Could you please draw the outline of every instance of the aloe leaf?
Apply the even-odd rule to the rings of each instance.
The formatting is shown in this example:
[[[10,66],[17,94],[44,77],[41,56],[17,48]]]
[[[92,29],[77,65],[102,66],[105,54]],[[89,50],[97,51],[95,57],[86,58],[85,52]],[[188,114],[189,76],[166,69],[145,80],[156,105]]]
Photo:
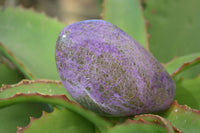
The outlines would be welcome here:
[[[0,132],[3,133],[16,133],[17,131],[17,126],[19,126],[23,127],[28,125],[30,120],[29,119],[30,115],[32,117],[39,118],[41,115],[43,110],[46,110],[46,106],[42,104],[34,103],[22,103],[20,104],[16,104],[8,107],[2,108],[0,110],[0,119],[1,123],[0,126]]]
[[[181,104],[185,104],[195,109],[199,109],[200,111],[200,94],[199,96],[200,92],[200,76],[197,77],[192,79],[180,79],[176,84],[177,88],[175,96],[175,99]]]
[[[117,26],[131,36],[146,48],[148,48],[148,44],[145,21],[143,14],[142,8],[140,4],[140,0],[104,0],[103,5],[103,19],[110,22],[115,25]]]
[[[166,62],[173,58],[175,56],[181,56],[193,53],[198,52],[200,51],[200,41],[199,37],[200,33],[200,30],[198,30],[200,27],[200,16],[199,18],[200,7],[199,9],[200,1],[198,0],[189,0],[191,1],[185,0],[145,0],[145,8],[144,13],[145,17],[148,21],[149,25],[147,28],[149,35],[150,33],[149,44],[150,50],[154,55],[160,62]]]
[[[135,133],[133,132],[138,133],[156,133],[154,132],[162,133],[167,132],[166,129],[158,124],[153,124],[148,122],[141,119],[139,120],[127,120],[125,123],[117,125],[109,129],[107,133]]]
[[[157,115],[149,114],[145,114],[143,115],[136,115],[134,118],[134,120],[141,120],[141,119],[151,123],[154,124],[152,123],[158,124],[164,127],[165,127],[165,128],[167,132],[168,133],[174,133],[174,132],[179,130],[172,126],[172,125],[168,120],[164,118]]]
[[[166,70],[173,76],[171,77],[178,78],[178,77],[191,78],[196,77],[200,71],[200,53],[195,53],[197,54],[194,54],[178,57],[174,59],[165,65]]]
[[[173,125],[178,128],[181,132],[188,133],[196,133],[200,131],[200,111],[196,110],[192,110],[192,109],[185,105],[180,105],[176,102],[174,102],[170,108],[168,110],[161,114],[161,116],[162,116],[169,120],[172,124]]]
[[[57,37],[62,28],[66,27],[55,19],[51,19],[42,14],[37,14],[31,10],[27,10],[19,8],[11,9],[13,8],[7,8],[3,11],[0,11],[0,40],[4,45],[0,45],[0,51],[15,64],[18,68],[20,70],[30,79],[36,79],[40,78],[47,79],[59,79],[56,68],[55,61],[54,53]]]
[[[2,84],[13,84],[18,82],[23,79],[24,79],[24,77],[11,63],[0,55],[0,88]]]
[[[31,118],[31,120],[28,126],[23,128],[22,127],[18,127],[18,133],[51,133],[49,132],[58,133],[64,132],[69,133],[94,133],[95,131],[93,124],[88,121],[79,115],[76,114],[76,113],[69,111],[65,109],[60,110],[54,109],[54,112],[50,113],[43,112],[43,114],[40,119]]]
[[[0,108],[4,107],[18,103],[35,102],[46,103],[55,105],[59,105],[68,109],[68,110],[76,113],[93,123],[100,131],[106,131],[109,126],[110,128],[113,124],[105,120],[96,114],[90,111],[85,109],[80,105],[79,104],[68,99],[65,94],[57,94],[59,95],[54,94],[52,95],[48,88],[45,93],[37,92],[31,93],[31,89],[35,89],[37,90],[38,88],[43,89],[50,87],[52,87],[51,89],[53,92],[53,89],[59,88],[59,85],[58,83],[57,85],[58,87],[54,88],[56,85],[53,87],[50,83],[44,83],[40,82],[40,84],[35,86],[33,82],[31,81],[25,81],[25,83],[16,85],[14,85],[4,86],[0,89],[4,91],[0,93],[0,94],[4,93],[0,98]],[[22,87],[22,91],[20,91],[13,96],[13,95],[10,90],[14,90],[18,88],[19,86],[19,89],[21,85]],[[5,91],[8,90],[7,92]]]

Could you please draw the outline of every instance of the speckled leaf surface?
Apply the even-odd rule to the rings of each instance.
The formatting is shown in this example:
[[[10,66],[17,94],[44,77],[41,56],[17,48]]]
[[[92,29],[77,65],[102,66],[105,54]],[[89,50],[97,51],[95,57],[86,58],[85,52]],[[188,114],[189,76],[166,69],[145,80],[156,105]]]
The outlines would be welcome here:
[[[162,114],[160,115],[164,117],[172,123],[172,125],[179,129],[181,131],[185,133],[196,133],[200,131],[200,111],[196,110],[192,110],[192,109],[185,105],[180,105],[176,102],[174,102],[170,108]]]
[[[79,115],[76,114],[65,109],[59,110],[55,109],[54,112],[50,113],[43,112],[43,113],[42,117],[38,119],[33,119],[32,117],[31,121],[28,126],[24,128],[18,127],[18,132],[20,133],[24,132],[22,133],[65,133],[63,132],[70,133],[95,133],[95,130],[94,125]]]
[[[33,117],[38,118],[41,116],[43,110],[45,110],[47,106],[43,105],[45,104],[31,103],[22,103],[20,104],[16,104],[8,107],[2,108],[0,110],[0,128],[0,132],[3,133],[16,133],[17,131],[17,126],[19,126],[23,127],[28,125],[30,120],[29,117]]]
[[[193,78],[197,76],[200,72],[200,53],[196,53],[194,54],[187,55],[179,57],[178,57],[174,59],[165,65],[165,69],[169,72],[170,75],[171,73],[171,76],[177,79],[181,78],[179,77],[189,78]]]
[[[117,26],[131,36],[146,48],[148,47],[148,42],[147,37],[145,24],[145,20],[143,16],[143,13],[142,8],[140,4],[140,0],[104,0],[103,7],[103,19],[110,22],[115,25]]]
[[[24,79],[24,77],[13,65],[0,55],[0,86],[1,88],[2,84],[13,84],[18,82],[23,79]]]
[[[160,62],[166,62],[173,58],[175,56],[181,56],[193,53],[198,52],[200,51],[200,41],[199,37],[200,31],[200,15],[199,17],[200,7],[199,9],[200,1],[198,0],[146,0],[144,6],[145,4],[145,8],[144,13],[145,17],[148,21],[148,25],[147,29],[150,36],[149,44],[150,50],[154,55]]]
[[[49,79],[59,79],[56,68],[55,61],[54,53],[57,37],[62,28],[66,27],[55,19],[48,18],[43,14],[38,14],[31,10],[27,10],[19,8],[7,8],[0,12],[0,40],[4,45],[0,47],[0,51],[3,52],[6,57],[12,60],[15,65],[19,67],[19,68],[29,79],[33,78],[38,79],[38,78]]]
[[[4,91],[0,93],[1,94],[0,99],[0,108],[19,103],[34,102],[46,103],[56,105],[58,105],[66,108],[73,112],[75,112],[80,115],[82,116],[91,122],[101,131],[106,131],[108,127],[112,126],[113,125],[109,122],[105,120],[96,114],[88,110],[86,110],[80,105],[68,99],[64,93],[62,94],[59,93],[61,92],[53,91],[53,86],[48,87],[48,84],[52,84],[44,82],[43,84],[45,84],[47,85],[45,86],[40,85],[42,84],[41,82],[39,82],[40,84],[35,86],[34,81],[30,81],[26,80],[18,84],[14,85],[5,85],[0,89]],[[46,91],[41,91],[37,92],[33,90],[35,89],[36,90],[41,87],[41,89],[43,89],[47,88]],[[57,87],[55,89],[57,88],[58,90],[60,82],[59,83],[55,83]],[[17,91],[15,90],[20,90],[20,87],[22,87],[21,91]],[[14,93],[10,91],[15,91]]]
[[[192,108],[200,110],[200,76],[197,77],[192,79],[180,79],[177,83],[176,85],[177,87],[175,98],[175,100],[176,100],[181,104],[185,104],[191,107]]]
[[[140,133],[163,133],[167,132],[165,128],[157,124],[153,124],[141,119],[142,120],[127,120],[125,123],[117,125],[109,129],[107,133],[135,133],[133,132]]]

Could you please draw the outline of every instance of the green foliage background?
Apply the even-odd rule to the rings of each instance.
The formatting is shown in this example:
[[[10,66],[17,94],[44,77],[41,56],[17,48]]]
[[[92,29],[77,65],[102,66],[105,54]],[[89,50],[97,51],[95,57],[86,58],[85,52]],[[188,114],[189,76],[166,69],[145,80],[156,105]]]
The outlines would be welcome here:
[[[139,115],[127,118],[109,118],[101,116],[83,108],[72,99],[59,80],[55,64],[54,50],[58,34],[66,26],[55,19],[49,18],[43,14],[36,13],[32,10],[26,10],[22,8],[7,8],[3,11],[0,11],[0,84],[0,91],[0,132],[6,133],[19,132],[26,132],[30,133],[41,132],[50,132],[55,133],[66,132],[75,133],[84,132],[88,133],[99,132],[115,133],[128,132],[135,132],[139,133],[148,132],[185,132],[196,133],[200,131],[200,75],[200,38],[199,40],[200,31],[199,0],[158,0],[160,1],[152,0],[104,0],[102,11],[104,19],[116,25],[142,44],[148,50],[162,63],[168,72],[172,75],[177,87],[175,99],[176,100],[168,110],[155,114],[149,114]]]

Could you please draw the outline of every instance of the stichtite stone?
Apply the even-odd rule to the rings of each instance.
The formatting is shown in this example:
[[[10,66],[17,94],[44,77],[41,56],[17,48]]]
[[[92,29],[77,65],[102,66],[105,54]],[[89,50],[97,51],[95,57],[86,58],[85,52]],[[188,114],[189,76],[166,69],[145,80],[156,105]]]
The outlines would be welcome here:
[[[56,58],[57,69],[61,80],[63,84],[72,97],[79,103],[86,108],[103,115],[118,116],[127,116],[145,113],[150,113],[164,110],[169,108],[173,100],[175,93],[175,84],[170,76],[156,59],[135,40],[120,29],[112,24],[103,20],[87,20],[72,24],[63,29],[60,34],[57,41],[55,54]]]

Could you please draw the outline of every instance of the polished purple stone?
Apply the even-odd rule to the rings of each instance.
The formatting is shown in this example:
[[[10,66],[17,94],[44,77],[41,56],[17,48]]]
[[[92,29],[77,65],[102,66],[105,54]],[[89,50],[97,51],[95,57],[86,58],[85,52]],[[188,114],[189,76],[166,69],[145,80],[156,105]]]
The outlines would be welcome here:
[[[57,69],[61,80],[63,84],[72,97],[79,103],[86,108],[103,115],[120,116],[127,116],[145,113],[150,113],[164,110],[169,108],[172,103],[176,89],[175,84],[170,76],[156,59],[135,40],[120,29],[112,24],[103,20],[87,20],[72,24],[63,29],[60,34],[57,41],[55,54],[56,58]]]

